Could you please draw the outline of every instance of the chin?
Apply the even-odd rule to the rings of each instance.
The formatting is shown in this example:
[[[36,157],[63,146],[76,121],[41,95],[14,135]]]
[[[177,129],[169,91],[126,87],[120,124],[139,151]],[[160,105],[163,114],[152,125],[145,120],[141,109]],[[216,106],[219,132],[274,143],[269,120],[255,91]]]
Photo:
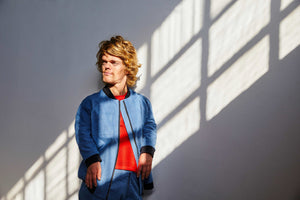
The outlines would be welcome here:
[[[115,84],[114,83],[108,80],[103,80],[105,79],[102,80],[104,84],[111,85]]]
[[[103,78],[102,81],[107,84],[111,84],[111,81],[109,79]]]

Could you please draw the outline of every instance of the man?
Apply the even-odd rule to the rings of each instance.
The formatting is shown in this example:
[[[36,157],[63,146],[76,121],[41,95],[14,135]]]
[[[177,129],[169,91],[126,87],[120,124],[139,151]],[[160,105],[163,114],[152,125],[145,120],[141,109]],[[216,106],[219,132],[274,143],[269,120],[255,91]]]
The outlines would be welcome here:
[[[141,199],[143,189],[152,189],[153,185],[151,171],[153,154],[155,150],[156,136],[156,124],[153,115],[150,101],[143,95],[136,93],[133,89],[136,85],[138,68],[141,66],[138,62],[135,48],[129,41],[125,40],[120,36],[116,36],[106,41],[102,41],[99,45],[99,50],[97,54],[97,63],[98,69],[102,74],[102,79],[106,86],[98,92],[85,98],[80,105],[76,114],[75,127],[76,138],[83,160],[80,165],[78,174],[79,178],[83,180],[79,193],[79,199],[111,199],[115,200],[120,199]]]

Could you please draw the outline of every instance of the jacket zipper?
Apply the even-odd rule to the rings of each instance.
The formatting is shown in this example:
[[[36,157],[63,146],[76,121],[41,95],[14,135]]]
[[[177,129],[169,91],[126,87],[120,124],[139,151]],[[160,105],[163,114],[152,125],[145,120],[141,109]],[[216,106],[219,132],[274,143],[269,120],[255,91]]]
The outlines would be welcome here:
[[[118,125],[118,142],[117,155],[115,161],[113,172],[111,178],[108,190],[106,197],[106,200],[108,200],[109,195],[113,179],[115,171],[115,169],[117,161],[119,149],[120,141],[120,111],[121,113],[120,104],[120,100],[119,103],[119,110]]]
[[[136,159],[139,159],[139,155],[140,156],[138,148],[135,137],[135,133],[134,133],[132,125],[128,112],[125,102],[123,100],[123,102],[125,108],[126,114],[128,118],[131,129],[133,136],[134,142],[137,150],[138,158]],[[138,184],[139,188],[139,192],[140,190],[140,184]]]
[[[125,102],[123,100],[123,102],[127,116],[129,120],[129,122],[133,136],[134,142],[137,150],[138,156],[139,158],[139,153],[138,148],[135,137],[135,133],[134,133],[132,125],[128,112]]]

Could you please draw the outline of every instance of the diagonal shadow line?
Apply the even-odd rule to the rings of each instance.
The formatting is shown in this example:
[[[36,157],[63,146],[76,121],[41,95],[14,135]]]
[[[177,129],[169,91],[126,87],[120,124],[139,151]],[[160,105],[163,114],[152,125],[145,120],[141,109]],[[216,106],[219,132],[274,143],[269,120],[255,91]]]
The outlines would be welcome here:
[[[161,122],[157,125],[158,129],[162,128],[166,123],[174,117],[183,109],[191,102],[197,97],[199,97],[199,89],[201,86],[199,87],[193,91],[193,93],[191,94],[182,102],[166,116],[164,118]]]
[[[231,7],[237,2],[237,0],[233,0],[225,6],[215,18],[211,20],[210,25],[210,26],[220,19],[230,8]]]
[[[253,47],[265,36],[269,33],[269,25],[266,25],[264,28],[249,41],[241,48],[230,58],[212,75],[208,78],[208,84],[210,84],[216,80],[219,77],[228,69],[230,68],[232,64],[233,64],[243,55]]]
[[[152,172],[156,170],[156,169],[160,164],[163,160],[164,162],[164,159],[162,160],[156,165],[152,168]],[[199,127],[198,129],[191,134],[191,136],[195,135],[196,133],[200,133],[198,132],[202,129]],[[181,146],[184,144],[179,145]],[[176,150],[178,147],[175,149]],[[186,142],[185,140],[184,142]],[[155,171],[154,173],[156,173]]]
[[[284,19],[286,17],[292,12],[297,9],[297,8],[300,4],[300,1],[298,0],[294,0],[293,2],[288,5],[285,9],[280,12],[280,21]]]
[[[168,63],[151,78],[151,81],[152,83],[156,81],[163,73],[167,71],[167,69],[171,67],[188,49],[197,41],[197,39],[201,37],[202,31],[201,29],[199,32],[200,33],[195,34],[189,41],[189,42],[185,44],[181,49],[180,47],[180,51],[174,55],[172,59],[170,59]]]

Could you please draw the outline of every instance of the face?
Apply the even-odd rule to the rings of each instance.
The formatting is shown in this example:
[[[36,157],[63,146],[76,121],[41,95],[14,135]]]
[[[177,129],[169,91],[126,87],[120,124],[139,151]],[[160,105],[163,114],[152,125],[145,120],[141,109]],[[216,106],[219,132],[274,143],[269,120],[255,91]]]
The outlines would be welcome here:
[[[104,54],[102,57],[102,68],[103,82],[109,84],[113,86],[116,85],[120,84],[121,85],[126,84],[127,76],[125,75],[127,75],[125,66],[122,60],[118,57],[107,54]]]

